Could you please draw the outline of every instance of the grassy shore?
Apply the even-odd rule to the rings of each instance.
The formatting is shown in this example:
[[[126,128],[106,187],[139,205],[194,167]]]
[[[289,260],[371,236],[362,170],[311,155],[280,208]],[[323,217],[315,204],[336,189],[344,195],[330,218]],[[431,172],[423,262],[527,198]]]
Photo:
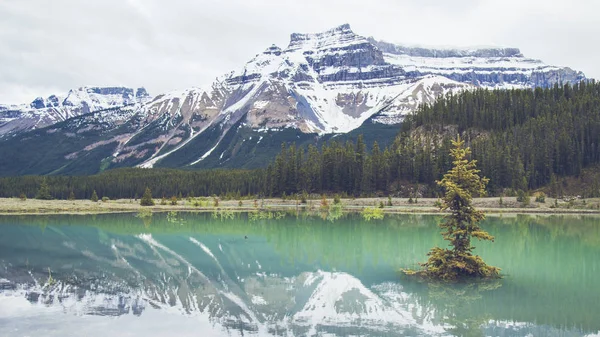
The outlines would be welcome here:
[[[137,212],[143,209],[150,209],[154,211],[213,211],[217,209],[212,198],[185,200],[180,200],[177,205],[161,205],[159,200],[155,200],[157,205],[148,207],[140,206],[139,200],[122,199],[94,202],[87,200],[38,200],[34,199],[22,200],[15,198],[0,198],[0,214],[84,214],[126,212]],[[528,206],[516,201],[516,197],[508,197],[500,198],[474,198],[474,206],[488,213],[593,213],[600,213],[600,198],[567,200],[547,198],[545,203],[539,203],[532,200]],[[388,206],[389,199],[385,198],[357,198],[355,199],[342,199],[343,210],[351,212],[355,211],[359,212],[368,207],[379,207],[383,204],[383,210],[387,213],[439,213],[439,208],[435,206],[437,199],[429,198],[420,198],[410,203],[408,198],[391,198],[392,206]],[[257,209],[285,210],[298,208],[319,209],[321,204],[321,200],[308,200],[306,204],[296,200],[268,199],[242,200],[241,206],[239,200],[220,200],[217,208],[241,211],[249,211]],[[329,205],[333,204],[333,199],[327,199]]]

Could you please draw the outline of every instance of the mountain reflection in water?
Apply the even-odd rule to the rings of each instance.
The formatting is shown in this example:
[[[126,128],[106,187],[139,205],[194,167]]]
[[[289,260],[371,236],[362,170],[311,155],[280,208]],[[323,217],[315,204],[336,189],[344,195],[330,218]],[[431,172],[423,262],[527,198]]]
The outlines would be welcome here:
[[[42,334],[46,336],[162,335],[169,334],[183,336],[260,335],[304,336],[321,335],[402,336],[457,336],[512,335],[580,336],[593,334],[599,331],[600,292],[595,284],[600,274],[600,219],[592,217],[528,217],[490,218],[484,225],[497,239],[495,244],[480,243],[476,252],[491,264],[501,266],[506,277],[499,281],[457,285],[424,284],[403,278],[397,271],[423,260],[430,246],[443,244],[436,224],[440,217],[415,215],[387,216],[383,220],[366,222],[358,216],[316,217],[308,215],[272,217],[240,215],[180,214],[154,214],[143,219],[127,214],[84,216],[0,216],[0,335],[19,336]]]

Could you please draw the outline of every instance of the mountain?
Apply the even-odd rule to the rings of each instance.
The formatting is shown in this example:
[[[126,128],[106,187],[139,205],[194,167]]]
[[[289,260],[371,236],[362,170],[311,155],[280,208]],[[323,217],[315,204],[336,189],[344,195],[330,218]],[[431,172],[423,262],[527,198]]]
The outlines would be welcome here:
[[[0,105],[0,136],[4,136],[45,127],[75,117],[85,114],[112,108],[118,108],[130,105],[143,103],[149,100],[150,96],[144,88],[135,89],[122,87],[82,87],[70,91],[65,95],[52,95],[46,98],[38,97],[29,104],[13,105]]]
[[[433,103],[439,96],[479,87],[503,89],[545,87],[560,83],[573,83],[586,79],[583,74],[567,68],[546,65],[540,61],[527,58],[514,48],[452,49],[431,49],[401,46],[356,35],[347,24],[316,34],[291,34],[289,46],[283,48],[273,45],[254,57],[241,68],[218,78],[210,85],[157,95],[150,99],[144,89],[106,88],[84,88],[71,92],[64,98],[37,99],[29,105],[18,107],[0,107],[0,148],[11,153],[2,159],[8,162],[1,174],[64,173],[93,173],[110,168],[126,166],[159,167],[262,167],[279,148],[282,141],[305,144],[346,134],[366,133],[367,140],[387,140],[395,134],[393,127],[421,104]],[[39,153],[39,144],[48,140],[59,144]]]

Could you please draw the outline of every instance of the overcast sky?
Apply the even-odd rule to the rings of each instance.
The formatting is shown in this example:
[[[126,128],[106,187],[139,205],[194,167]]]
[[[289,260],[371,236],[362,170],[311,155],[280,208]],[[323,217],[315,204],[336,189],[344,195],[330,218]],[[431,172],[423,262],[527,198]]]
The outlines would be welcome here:
[[[146,87],[151,95],[167,91],[208,84],[216,77],[239,67],[272,44],[285,48],[292,32],[309,33],[323,31],[347,22],[357,34],[391,42],[422,45],[469,46],[486,45],[518,47],[526,56],[542,60],[549,64],[567,66],[584,72],[588,77],[600,78],[600,0],[553,1],[549,0],[360,0],[186,0],[104,0],[100,1],[74,0],[0,0],[0,103],[25,103],[37,97],[64,92],[83,85]]]

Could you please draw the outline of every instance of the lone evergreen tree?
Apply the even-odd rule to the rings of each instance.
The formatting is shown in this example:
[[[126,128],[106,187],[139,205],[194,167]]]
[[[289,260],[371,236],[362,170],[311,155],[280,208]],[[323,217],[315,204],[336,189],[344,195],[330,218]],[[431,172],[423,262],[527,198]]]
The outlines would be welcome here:
[[[99,199],[97,194],[95,190],[94,189],[90,200],[93,202],[98,202]]]
[[[147,186],[141,199],[140,200],[140,205],[143,206],[154,206],[155,204],[154,200],[152,199],[152,195],[150,190]]]
[[[71,190],[69,195],[68,200],[75,200],[75,195],[73,190]]]
[[[435,246],[428,254],[429,260],[421,265],[423,269],[419,271],[404,270],[406,274],[447,281],[469,278],[498,278],[500,269],[486,264],[479,256],[471,254],[474,248],[471,244],[471,238],[493,241],[494,237],[479,227],[478,223],[485,218],[484,213],[472,207],[472,200],[473,194],[484,195],[488,178],[482,178],[477,174],[481,171],[476,169],[476,161],[467,159],[471,152],[470,148],[464,148],[464,141],[458,137],[456,141],[452,141],[454,148],[450,150],[453,158],[453,168],[448,171],[438,185],[445,189],[445,195],[441,206],[442,210],[451,212],[439,226],[444,230],[442,234],[444,239],[450,242],[451,249],[443,249]]]
[[[49,187],[45,178],[44,178],[41,183],[40,188],[36,196],[36,199],[47,200],[51,200],[52,198]]]

